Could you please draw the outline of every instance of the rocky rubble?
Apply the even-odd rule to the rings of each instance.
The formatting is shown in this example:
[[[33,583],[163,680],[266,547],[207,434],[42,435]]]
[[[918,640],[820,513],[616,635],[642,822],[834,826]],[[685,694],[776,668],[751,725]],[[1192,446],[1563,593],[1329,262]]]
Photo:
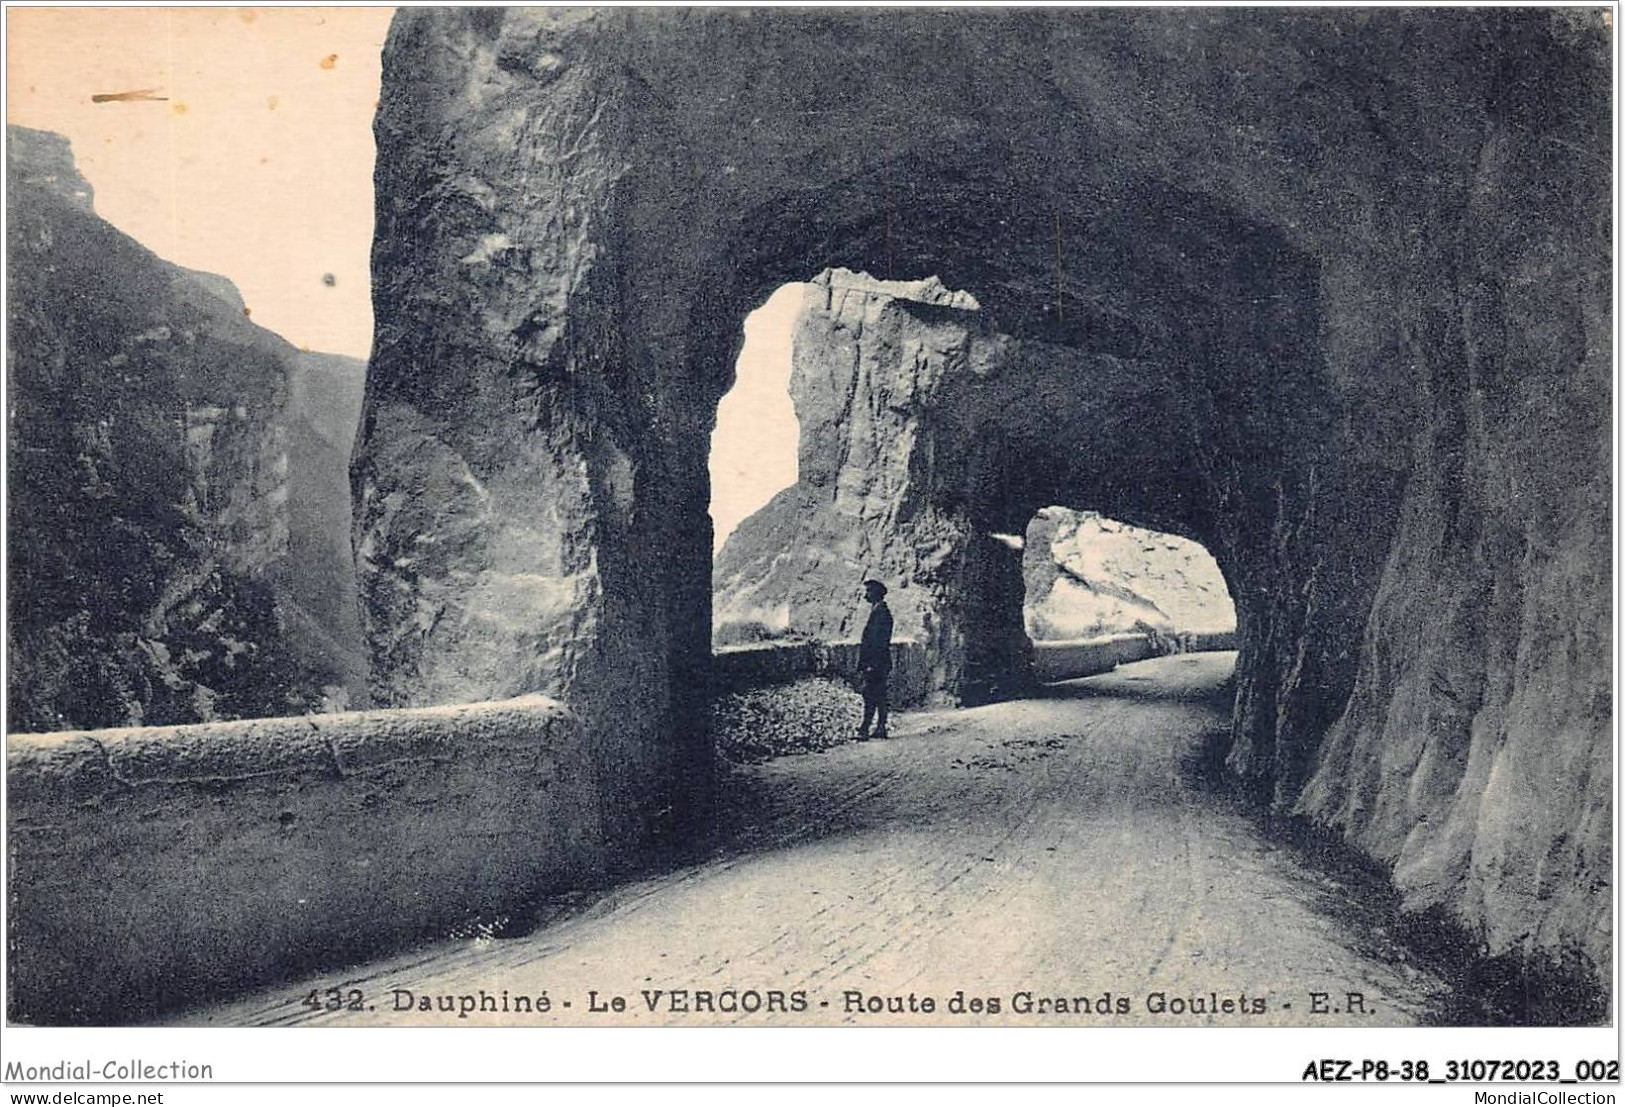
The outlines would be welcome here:
[[[775,757],[821,750],[852,740],[862,716],[862,696],[849,685],[827,678],[803,678],[792,682],[720,695],[711,704],[710,723],[718,754],[735,763],[755,763]]]

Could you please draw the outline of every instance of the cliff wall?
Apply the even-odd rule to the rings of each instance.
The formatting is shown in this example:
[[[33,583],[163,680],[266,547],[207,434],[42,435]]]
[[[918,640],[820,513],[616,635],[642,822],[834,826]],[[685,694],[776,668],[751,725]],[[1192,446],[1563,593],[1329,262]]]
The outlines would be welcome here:
[[[93,214],[91,190],[76,171],[66,139],[12,126],[8,130],[9,465],[13,480],[8,519],[10,594],[8,703],[13,730],[48,730],[294,714],[323,707],[323,686],[364,688],[354,666],[364,665],[355,613],[345,630],[342,598],[325,605],[303,594],[309,587],[355,588],[347,538],[348,494],[343,482],[351,443],[310,435],[311,412],[298,385],[299,354],[281,338],[255,325],[230,281],[167,263]],[[360,400],[360,364],[352,360],[347,381],[352,421]],[[313,644],[348,637],[346,645]]]

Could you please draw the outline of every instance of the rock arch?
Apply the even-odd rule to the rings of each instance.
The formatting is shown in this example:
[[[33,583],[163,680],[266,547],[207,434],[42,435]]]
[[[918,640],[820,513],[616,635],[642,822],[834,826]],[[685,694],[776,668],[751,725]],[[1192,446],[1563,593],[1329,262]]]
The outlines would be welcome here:
[[[1442,905],[1499,950],[1607,960],[1610,883],[1608,33],[1596,13],[1489,11],[1041,11],[943,12],[410,9],[398,14],[385,52],[374,273],[378,326],[353,485],[376,701],[395,706],[553,691],[583,715],[599,766],[623,786],[604,801],[611,839],[627,840],[704,817],[710,759],[701,720],[711,627],[706,447],[747,311],[775,286],[834,265],[897,278],[931,275],[976,297],[1000,372],[953,372],[931,416],[979,448],[963,457],[967,518],[1009,529],[1048,502],[1091,508],[1202,540],[1233,579],[1243,645],[1230,765],[1264,799],[1333,827],[1393,870],[1413,906]],[[949,660],[942,681],[964,685],[1008,663],[998,652]],[[998,590],[995,564],[970,546],[964,569]]]
[[[745,608],[780,616],[789,629],[828,640],[854,637],[856,583],[871,573],[889,582],[899,633],[928,644],[939,690],[972,702],[1028,684],[1021,555],[994,536],[1024,530],[1038,508],[1058,503],[1125,514],[1152,525],[1227,543],[1234,574],[1253,572],[1236,547],[1250,520],[1225,520],[1218,504],[1226,489],[1215,472],[1243,464],[1228,454],[1209,386],[1154,356],[1126,357],[1002,334],[971,294],[950,292],[937,281],[885,282],[835,269],[809,285],[797,333],[791,386],[801,430],[799,482],[741,527],[716,563],[716,586],[738,619]],[[1285,370],[1265,390],[1298,379]]]

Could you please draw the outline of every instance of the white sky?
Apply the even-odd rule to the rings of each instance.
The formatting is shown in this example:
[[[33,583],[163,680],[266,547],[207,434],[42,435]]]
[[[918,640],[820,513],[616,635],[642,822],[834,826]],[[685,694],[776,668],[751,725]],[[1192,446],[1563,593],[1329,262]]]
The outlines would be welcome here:
[[[719,405],[710,464],[712,490],[711,513],[714,525],[714,551],[742,520],[767,503],[780,490],[796,482],[799,427],[788,392],[791,363],[791,335],[807,285],[797,283],[784,285],[744,321],[745,341],[736,368],[736,384]]]
[[[94,188],[97,213],[168,261],[225,276],[237,285],[255,321],[305,349],[368,357],[373,325],[370,291],[374,148],[371,129],[380,89],[380,56],[393,8],[14,8],[7,10],[8,122],[64,134],[72,143],[79,170]],[[803,286],[789,285],[749,318],[736,387],[721,405],[711,464],[717,545],[747,516],[796,479],[797,427],[788,397],[790,334]],[[143,91],[156,98],[95,103],[92,96]]]
[[[227,276],[239,287],[254,320],[304,348],[367,357],[372,333],[369,256],[373,225],[373,117],[379,92],[381,50],[393,8],[162,8],[7,10],[8,122],[65,134],[71,140],[80,171],[93,186],[97,213],[168,261]],[[146,90],[169,99],[93,102],[92,96]]]

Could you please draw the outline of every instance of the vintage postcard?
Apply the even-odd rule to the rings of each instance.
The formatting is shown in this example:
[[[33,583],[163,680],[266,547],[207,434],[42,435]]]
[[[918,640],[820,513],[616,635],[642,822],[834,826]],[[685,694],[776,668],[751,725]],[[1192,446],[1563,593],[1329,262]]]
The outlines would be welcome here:
[[[6,13],[6,954],[7,1082],[169,1084],[336,1077],[323,1063],[227,1059],[201,1028],[327,1027],[345,1052],[343,1028],[842,1028],[850,1032],[955,1028],[1135,1030],[1127,1053],[1076,1061],[898,1068],[904,1078],[1616,1083],[1614,614],[1614,7],[599,7],[9,8]],[[69,1028],[189,1029],[150,1054],[58,1047]],[[409,1047],[390,1078],[428,1079],[431,1052]],[[481,1079],[543,1079],[510,1051]]]

